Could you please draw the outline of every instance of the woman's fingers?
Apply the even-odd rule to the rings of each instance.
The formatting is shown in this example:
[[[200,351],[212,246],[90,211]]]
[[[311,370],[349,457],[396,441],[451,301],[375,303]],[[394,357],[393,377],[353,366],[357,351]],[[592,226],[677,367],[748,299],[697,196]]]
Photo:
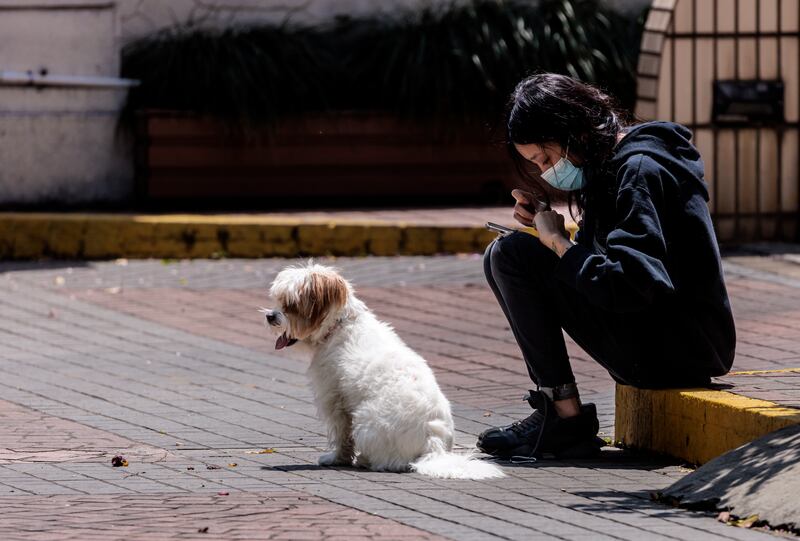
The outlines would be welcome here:
[[[533,221],[535,213],[530,211],[530,210],[521,204],[517,203],[514,208],[514,213],[519,215],[529,221]]]
[[[519,214],[531,220],[533,220],[536,213],[527,207],[521,204],[517,204],[514,208],[514,212]]]
[[[514,212],[514,219],[524,226],[528,226],[529,227],[534,226],[534,224],[533,220],[525,217],[516,212]]]
[[[530,204],[533,199],[533,195],[529,192],[518,189],[514,189],[511,193],[512,197],[520,204],[525,205]]]

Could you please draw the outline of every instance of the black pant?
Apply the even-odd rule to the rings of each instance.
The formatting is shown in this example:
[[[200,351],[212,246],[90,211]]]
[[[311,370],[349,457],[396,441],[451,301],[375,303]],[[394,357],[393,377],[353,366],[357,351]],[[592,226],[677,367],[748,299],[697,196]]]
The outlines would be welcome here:
[[[679,350],[680,337],[666,322],[663,307],[635,313],[613,313],[590,303],[588,299],[554,276],[554,269],[560,259],[536,238],[526,233],[516,233],[496,240],[487,248],[484,258],[484,267],[487,280],[510,324],[512,331],[521,350],[532,380],[541,387],[554,387],[575,381],[569,361],[562,329],[595,360],[608,370],[615,381],[640,387],[660,388],[704,385],[709,382],[708,369],[696,360],[695,356]]]

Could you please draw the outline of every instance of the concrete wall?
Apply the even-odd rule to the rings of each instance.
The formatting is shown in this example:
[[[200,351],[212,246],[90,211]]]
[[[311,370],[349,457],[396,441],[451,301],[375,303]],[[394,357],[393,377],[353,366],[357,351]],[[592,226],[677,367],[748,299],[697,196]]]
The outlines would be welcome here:
[[[116,132],[119,113],[126,91],[89,88],[38,88],[0,85],[0,204],[4,206],[47,202],[74,203],[122,200],[132,193],[132,167],[128,147],[118,144]],[[94,0],[72,1],[40,0],[34,2],[1,0],[0,5],[0,70],[45,72],[51,75],[96,76],[116,77],[119,72],[119,44],[116,13],[112,2]]]

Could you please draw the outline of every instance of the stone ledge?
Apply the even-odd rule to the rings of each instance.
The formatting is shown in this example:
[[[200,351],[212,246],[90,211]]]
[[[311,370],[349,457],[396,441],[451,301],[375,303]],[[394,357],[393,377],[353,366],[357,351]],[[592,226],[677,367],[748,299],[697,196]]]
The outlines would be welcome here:
[[[626,447],[637,448],[665,454],[682,459],[692,464],[702,464],[728,451],[776,430],[800,423],[800,409],[765,400],[750,397],[737,393],[736,384],[727,390],[694,389],[660,390],[639,389],[623,385],[617,385],[616,394],[615,439]],[[731,375],[776,374],[798,374],[800,370],[792,368],[783,370],[742,373]]]
[[[8,260],[56,259],[173,258],[212,258],[223,257],[250,258],[269,257],[430,255],[434,254],[479,253],[495,238],[495,234],[479,226],[457,226],[383,221],[312,218],[290,219],[279,217],[243,215],[161,215],[46,213],[0,213],[0,258]]]

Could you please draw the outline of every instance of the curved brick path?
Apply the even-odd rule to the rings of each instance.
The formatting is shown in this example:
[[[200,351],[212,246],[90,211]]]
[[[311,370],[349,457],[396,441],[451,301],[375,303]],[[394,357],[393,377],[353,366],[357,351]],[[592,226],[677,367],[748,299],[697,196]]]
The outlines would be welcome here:
[[[754,538],[768,535],[724,526],[711,518],[650,503],[648,491],[661,489],[686,472],[681,467],[608,449],[599,461],[578,463],[542,462],[531,466],[507,468],[509,478],[488,482],[442,481],[407,475],[321,469],[313,465],[325,441],[304,379],[305,361],[292,351],[280,357],[271,348],[257,312],[269,280],[287,261],[112,262],[97,264],[5,264],[0,269],[0,535],[1,539],[309,539],[332,538],[431,539],[437,536],[454,539],[657,539]],[[469,447],[480,430],[526,414],[527,406],[519,400],[528,384],[511,335],[483,282],[478,256],[336,260],[367,302],[430,362],[454,406],[460,447]],[[741,340],[736,369],[771,369],[800,360],[800,283],[795,262],[780,258],[734,258],[726,261]],[[576,373],[586,400],[598,402],[604,433],[613,431],[612,381],[571,344]],[[131,461],[127,468],[111,468],[110,457],[121,452]],[[253,454],[269,446],[275,453]]]

